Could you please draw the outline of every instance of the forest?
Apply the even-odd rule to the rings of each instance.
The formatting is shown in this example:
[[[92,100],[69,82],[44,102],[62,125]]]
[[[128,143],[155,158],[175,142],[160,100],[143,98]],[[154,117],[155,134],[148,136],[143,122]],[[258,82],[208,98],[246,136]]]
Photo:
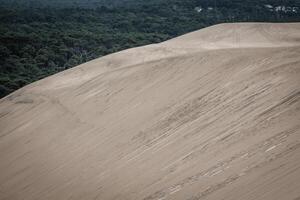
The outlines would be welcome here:
[[[163,41],[177,36],[215,24],[227,22],[300,22],[300,0],[294,0],[163,0],[67,0],[63,1],[53,0],[0,0],[0,98],[32,82],[96,58],[125,49]]]

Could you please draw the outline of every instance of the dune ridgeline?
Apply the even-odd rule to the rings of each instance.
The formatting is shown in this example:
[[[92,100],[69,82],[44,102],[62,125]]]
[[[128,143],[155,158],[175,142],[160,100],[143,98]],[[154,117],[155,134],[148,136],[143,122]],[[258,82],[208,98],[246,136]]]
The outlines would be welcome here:
[[[112,54],[92,61],[29,85],[0,100],[0,200],[168,200],[300,200],[300,23],[283,24],[261,23],[238,23],[236,24],[221,24],[204,29],[161,43],[131,49]]]

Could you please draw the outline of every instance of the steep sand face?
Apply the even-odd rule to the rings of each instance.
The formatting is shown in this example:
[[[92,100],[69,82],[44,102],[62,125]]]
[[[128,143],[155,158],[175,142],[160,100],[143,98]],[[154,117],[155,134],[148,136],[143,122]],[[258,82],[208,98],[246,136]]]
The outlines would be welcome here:
[[[0,101],[0,200],[64,200],[68,199],[77,200],[131,200],[135,199],[154,200],[172,199],[177,200],[217,200],[221,199],[240,200],[296,200],[300,199],[300,24],[256,24],[222,24],[188,34],[163,43],[123,51],[90,62],[27,86]]]

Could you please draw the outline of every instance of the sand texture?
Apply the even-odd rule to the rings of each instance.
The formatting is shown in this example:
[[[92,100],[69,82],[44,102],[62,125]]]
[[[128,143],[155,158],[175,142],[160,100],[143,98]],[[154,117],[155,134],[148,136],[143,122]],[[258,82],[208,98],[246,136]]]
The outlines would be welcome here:
[[[92,61],[29,85],[0,100],[0,200],[202,200],[300,200],[300,23],[281,24],[263,23],[238,23],[236,24],[221,24],[197,31],[165,42],[127,50],[112,54]]]

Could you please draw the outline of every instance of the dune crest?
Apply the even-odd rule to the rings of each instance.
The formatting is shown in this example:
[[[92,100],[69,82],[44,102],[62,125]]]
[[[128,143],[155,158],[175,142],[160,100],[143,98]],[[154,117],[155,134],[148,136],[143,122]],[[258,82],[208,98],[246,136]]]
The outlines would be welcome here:
[[[97,59],[29,85],[0,100],[0,200],[38,199],[53,200],[115,200],[119,199],[156,200],[172,199],[177,200],[215,200],[219,199],[242,200],[295,200],[300,199],[300,24],[239,23],[217,25],[157,44],[126,50]]]

